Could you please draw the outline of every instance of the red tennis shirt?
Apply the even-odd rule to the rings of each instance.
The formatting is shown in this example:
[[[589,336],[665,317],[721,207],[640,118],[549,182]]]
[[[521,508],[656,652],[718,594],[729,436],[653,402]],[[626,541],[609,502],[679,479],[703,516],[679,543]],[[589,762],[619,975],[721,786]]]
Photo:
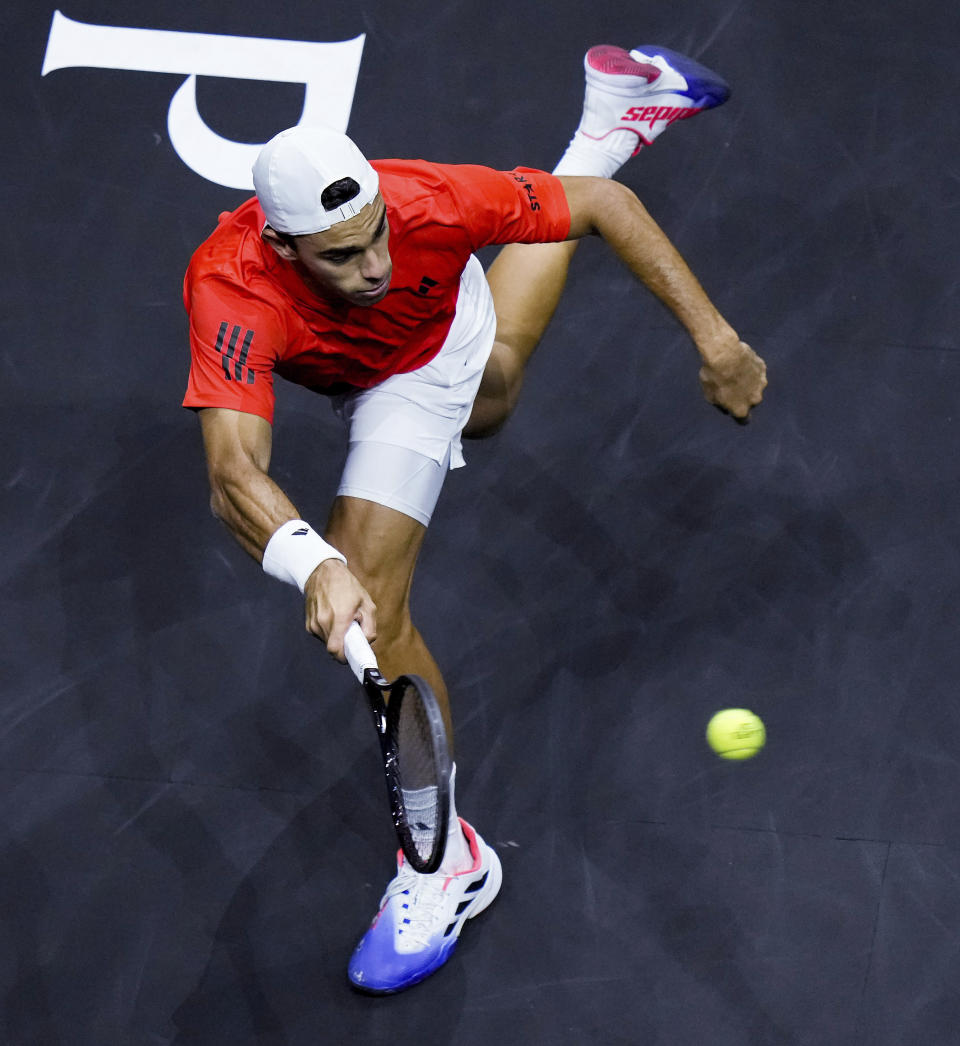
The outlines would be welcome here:
[[[228,407],[274,420],[273,373],[320,393],[370,387],[394,374],[414,370],[430,361],[440,350],[455,313],[461,273],[471,253],[488,244],[561,241],[568,235],[571,217],[560,181],[548,173],[521,168],[506,173],[478,166],[439,165],[422,161],[386,160],[371,163],[378,172],[390,230],[389,246],[393,268],[390,290],[382,301],[367,307],[351,305],[341,299],[318,297],[260,236],[266,221],[255,197],[221,218],[218,227],[193,255],[184,280],[184,303],[190,319],[191,366],[184,407]]]

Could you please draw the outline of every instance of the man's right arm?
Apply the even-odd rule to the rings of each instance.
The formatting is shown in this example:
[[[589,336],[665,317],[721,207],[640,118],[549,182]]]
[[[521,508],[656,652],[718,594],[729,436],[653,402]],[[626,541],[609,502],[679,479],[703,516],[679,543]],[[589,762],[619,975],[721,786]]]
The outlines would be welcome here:
[[[211,491],[211,509],[224,522],[244,549],[261,564],[269,541],[285,523],[299,519],[299,513],[285,493],[268,475],[272,444],[271,424],[260,416],[224,408],[206,408],[199,411]],[[338,558],[326,558],[310,573],[303,586],[307,630],[325,640],[331,654],[343,661],[343,637],[351,622],[358,619],[369,641],[375,639],[375,607],[366,590]]]
[[[624,184],[608,179],[585,177],[561,177],[571,216],[570,240],[592,233],[599,234],[644,285],[664,303],[688,331],[703,360],[700,377],[702,387],[708,400],[738,419],[745,420],[751,409],[759,403],[767,383],[765,362],[737,334],[714,306],[678,251],[632,192]]]

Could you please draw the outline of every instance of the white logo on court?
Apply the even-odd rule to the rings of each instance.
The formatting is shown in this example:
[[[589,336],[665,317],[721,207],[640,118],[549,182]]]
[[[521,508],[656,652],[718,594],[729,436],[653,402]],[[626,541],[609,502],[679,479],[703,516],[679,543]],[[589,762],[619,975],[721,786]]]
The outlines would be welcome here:
[[[40,75],[64,68],[79,67],[184,74],[188,76],[170,100],[167,123],[170,142],[185,164],[207,180],[230,188],[253,189],[251,168],[261,146],[228,140],[210,129],[199,114],[196,101],[196,79],[198,75],[305,84],[304,106],[298,123],[307,125],[322,123],[345,132],[349,120],[365,36],[341,42],[310,42],[92,25],[71,20],[55,10]]]

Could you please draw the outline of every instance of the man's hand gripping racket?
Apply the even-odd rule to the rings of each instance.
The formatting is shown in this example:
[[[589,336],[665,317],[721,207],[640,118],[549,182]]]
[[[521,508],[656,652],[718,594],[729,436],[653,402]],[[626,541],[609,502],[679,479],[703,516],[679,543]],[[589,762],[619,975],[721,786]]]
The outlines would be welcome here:
[[[416,872],[431,873],[438,869],[444,855],[449,811],[449,784],[451,764],[442,715],[436,698],[428,684],[416,675],[402,675],[390,683],[380,673],[376,658],[358,623],[353,622],[345,635],[344,651],[348,664],[362,685],[369,700],[380,742],[392,817],[405,858]]]

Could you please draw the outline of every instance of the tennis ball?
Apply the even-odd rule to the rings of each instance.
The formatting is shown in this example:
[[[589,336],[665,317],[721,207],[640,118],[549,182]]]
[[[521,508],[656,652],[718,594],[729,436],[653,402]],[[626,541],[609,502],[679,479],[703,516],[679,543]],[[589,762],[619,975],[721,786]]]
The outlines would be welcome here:
[[[733,708],[721,710],[714,714],[707,725],[706,736],[709,745],[720,757],[731,760],[742,760],[752,757],[764,746],[766,738],[765,726],[760,718],[748,709]]]

